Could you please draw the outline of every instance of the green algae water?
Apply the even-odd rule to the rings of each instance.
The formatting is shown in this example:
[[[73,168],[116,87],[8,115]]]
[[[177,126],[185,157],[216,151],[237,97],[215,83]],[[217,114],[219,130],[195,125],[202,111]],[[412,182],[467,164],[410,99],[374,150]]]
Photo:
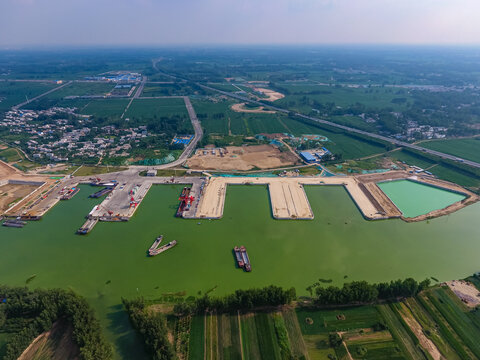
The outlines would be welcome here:
[[[395,181],[384,182],[377,184],[381,189],[393,202],[405,217],[415,217],[435,210],[442,209],[458,201],[464,200],[465,196],[457,193],[432,186],[408,180],[397,180]]]
[[[100,200],[87,197],[97,189],[86,186],[71,200],[60,202],[40,222],[32,222],[22,229],[0,227],[0,283],[22,287],[28,278],[37,275],[27,286],[50,288],[54,287],[69,288],[86,297],[95,310],[109,339],[114,344],[117,359],[145,359],[140,341],[131,328],[121,305],[121,299],[142,296],[148,299],[156,299],[169,292],[183,292],[194,297],[214,288],[213,295],[229,293],[239,288],[257,287],[274,284],[286,287],[294,286],[299,294],[307,294],[306,288],[320,278],[333,280],[334,284],[341,285],[344,281],[363,280],[374,282],[410,277],[420,280],[431,276],[443,280],[462,278],[479,270],[480,234],[477,223],[480,215],[480,204],[475,204],[450,215],[424,222],[406,223],[400,220],[365,221],[343,187],[329,186],[311,186],[305,188],[316,219],[309,221],[274,220],[271,215],[267,188],[263,186],[228,186],[223,220],[185,220],[174,217],[182,185],[159,185],[152,187],[133,218],[127,223],[99,223],[86,237],[74,234],[84,221],[84,217]],[[232,250],[235,245],[246,245],[252,264],[252,273],[246,273],[236,268]],[[159,234],[165,235],[163,243],[173,240],[179,241],[176,247],[154,258],[147,258],[147,250]]]

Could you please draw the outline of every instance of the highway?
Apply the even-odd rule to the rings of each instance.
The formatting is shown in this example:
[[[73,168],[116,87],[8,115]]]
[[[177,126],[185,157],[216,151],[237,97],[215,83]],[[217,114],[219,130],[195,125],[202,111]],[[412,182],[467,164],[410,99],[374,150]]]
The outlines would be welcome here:
[[[472,166],[473,167],[480,168],[480,163],[465,159],[460,158],[456,156],[425,148],[420,146],[377,134],[342,125],[326,120],[309,116],[296,112],[292,112],[288,110],[271,105],[264,102],[257,101],[237,94],[227,92],[198,83],[195,83],[201,87],[244,102],[252,103],[280,112],[287,114],[293,113],[296,116],[319,123],[342,129],[346,131],[363,135],[390,143],[399,146],[412,149],[436,156]]]

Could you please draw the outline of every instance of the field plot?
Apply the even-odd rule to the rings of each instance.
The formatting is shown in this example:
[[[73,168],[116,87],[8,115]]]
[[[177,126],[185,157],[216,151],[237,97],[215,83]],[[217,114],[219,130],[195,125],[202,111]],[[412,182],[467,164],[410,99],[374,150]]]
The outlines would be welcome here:
[[[480,317],[475,311],[471,312],[460,301],[448,288],[437,288],[428,292],[427,296],[429,301],[442,316],[463,342],[477,358],[480,358],[480,343],[478,340],[480,337]]]
[[[395,310],[387,304],[385,305],[378,305],[379,312],[381,313],[391,333],[393,338],[396,340],[399,347],[408,358],[415,360],[420,360],[424,359],[424,354],[422,350],[418,345],[418,339],[416,338],[408,327],[404,327],[403,322],[401,318]]]
[[[474,138],[472,139],[458,139],[444,140],[430,141],[422,142],[420,145],[426,148],[446,153],[473,161],[480,162],[480,138]]]
[[[0,81],[0,111],[7,111],[13,106],[23,102],[28,98],[30,99],[41,94],[50,90],[58,86],[52,82],[13,82],[5,81],[7,82]]]
[[[184,116],[188,116],[188,115],[183,98],[172,98],[170,99],[135,99],[132,103],[129,109],[125,115],[125,117],[136,118],[147,117],[151,118],[156,117],[158,118],[171,116],[176,115]]]
[[[191,327],[189,349],[189,359],[197,359],[248,360],[267,359],[277,360],[289,359],[293,356],[298,359],[306,359],[306,350],[294,310],[286,310],[282,312],[259,312],[242,314],[238,313],[224,314],[207,314],[203,316],[198,316],[193,318]]]
[[[184,96],[191,95],[195,93],[195,91],[192,87],[187,84],[183,83],[161,84],[149,83],[147,82],[141,94],[141,97],[169,96]]]
[[[404,354],[389,331],[378,326],[383,323],[382,317],[375,307],[369,306],[347,308],[336,310],[297,310],[298,322],[302,331],[310,360],[330,359],[332,355],[336,355],[338,359],[350,359],[349,355],[355,359],[405,359]],[[335,348],[330,346],[329,337],[333,333],[341,334],[343,344]]]
[[[371,108],[383,108],[390,107],[398,110],[406,108],[408,104],[412,103],[411,97],[406,91],[389,88],[382,88],[378,87],[370,88],[332,86],[324,85],[312,85],[285,83],[278,83],[275,88],[285,94],[285,98],[277,101],[278,105],[287,105],[292,108],[302,111],[311,111],[314,102],[323,103],[333,103],[337,106],[345,107],[359,103]]]
[[[126,99],[102,99],[100,100],[95,100],[89,101],[85,107],[81,111],[82,114],[91,115],[98,117],[115,118],[120,118],[125,108],[130,100]]]

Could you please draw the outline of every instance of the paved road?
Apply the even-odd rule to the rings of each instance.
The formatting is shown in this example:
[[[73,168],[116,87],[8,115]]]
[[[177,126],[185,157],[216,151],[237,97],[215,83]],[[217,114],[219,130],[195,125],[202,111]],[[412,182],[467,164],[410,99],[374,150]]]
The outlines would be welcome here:
[[[184,101],[193,127],[195,132],[194,138],[187,146],[182,153],[178,159],[172,162],[165,164],[161,165],[147,166],[131,166],[129,167],[137,170],[135,171],[150,169],[158,169],[156,170],[171,168],[183,164],[188,158],[191,154],[195,148],[198,142],[202,139],[203,135],[203,130],[194,109],[188,96],[183,96]]]
[[[50,90],[35,97],[24,102],[19,104],[12,107],[12,110],[17,110],[22,107],[42,97],[47,95],[64,87],[71,84],[72,82],[73,81],[69,81],[69,82]]]
[[[323,124],[342,129],[346,131],[364,135],[403,147],[412,149],[434,155],[442,158],[451,160],[469,165],[473,167],[480,168],[480,163],[465,159],[460,158],[456,156],[425,148],[420,146],[405,142],[392,138],[346,126],[335,123],[322,119],[317,118],[294,112],[258,101],[236,94],[223,91],[198,83],[196,84],[203,88],[220,93],[226,96],[240,100],[243,102],[247,102],[252,103],[287,114],[292,113],[296,116]]]
[[[121,116],[121,119],[123,119],[128,110],[132,103],[134,99],[138,99],[143,91],[145,85],[147,81],[147,77],[143,75],[141,83],[138,86],[136,91],[134,95],[129,102]]]

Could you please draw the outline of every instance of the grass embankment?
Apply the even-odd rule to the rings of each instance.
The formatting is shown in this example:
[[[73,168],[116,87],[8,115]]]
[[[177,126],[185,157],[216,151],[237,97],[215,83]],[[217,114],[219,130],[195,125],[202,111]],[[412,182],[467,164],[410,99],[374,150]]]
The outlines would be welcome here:
[[[127,170],[129,168],[117,166],[81,166],[74,174],[74,176],[86,176],[103,174]]]

